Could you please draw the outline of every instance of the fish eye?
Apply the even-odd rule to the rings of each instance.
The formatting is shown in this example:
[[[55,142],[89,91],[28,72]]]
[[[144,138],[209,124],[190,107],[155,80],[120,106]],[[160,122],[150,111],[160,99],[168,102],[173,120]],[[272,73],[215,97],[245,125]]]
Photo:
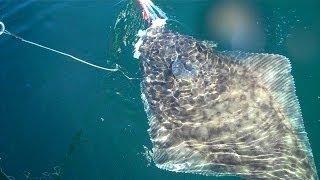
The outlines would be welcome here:
[[[173,61],[171,65],[171,69],[174,76],[176,77],[181,75],[185,69],[183,63],[180,59],[177,59]]]
[[[196,73],[194,68],[185,64],[181,59],[177,59],[173,61],[171,65],[171,69],[172,73],[176,78],[181,79],[189,79],[195,77]]]

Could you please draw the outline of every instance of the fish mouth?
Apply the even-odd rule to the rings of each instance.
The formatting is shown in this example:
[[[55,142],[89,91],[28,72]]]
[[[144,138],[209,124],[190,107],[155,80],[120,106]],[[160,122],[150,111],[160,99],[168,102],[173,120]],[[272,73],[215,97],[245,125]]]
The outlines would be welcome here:
[[[143,19],[150,23],[157,19],[167,19],[167,17],[165,13],[159,8],[150,0],[138,0],[138,2],[140,6],[142,9],[142,13]]]

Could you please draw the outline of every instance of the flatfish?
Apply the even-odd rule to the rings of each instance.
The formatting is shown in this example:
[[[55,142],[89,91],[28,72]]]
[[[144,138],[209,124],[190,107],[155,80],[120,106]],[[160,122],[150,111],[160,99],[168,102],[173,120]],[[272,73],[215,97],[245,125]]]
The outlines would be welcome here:
[[[304,127],[299,104],[295,91],[294,79],[291,74],[291,68],[290,61],[284,56],[275,54],[234,52],[219,52],[206,42],[198,40],[190,36],[168,30],[165,26],[165,19],[158,18],[152,21],[152,25],[146,30],[139,33],[140,38],[136,45],[135,57],[140,58],[143,77],[141,84],[142,97],[150,125],[149,134],[153,145],[152,152],[152,158],[157,167],[170,171],[220,176],[225,175],[239,176],[248,179],[318,179],[311,149]]]

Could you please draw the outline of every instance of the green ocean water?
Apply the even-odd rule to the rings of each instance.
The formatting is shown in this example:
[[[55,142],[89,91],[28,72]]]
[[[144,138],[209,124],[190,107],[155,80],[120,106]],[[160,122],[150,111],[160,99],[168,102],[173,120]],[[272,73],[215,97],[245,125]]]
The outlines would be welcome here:
[[[30,45],[6,35],[0,35],[0,167],[7,175],[20,179],[85,179],[239,179],[235,177],[209,177],[198,175],[168,172],[159,169],[145,156],[145,150],[152,147],[147,131],[148,127],[147,119],[140,96],[140,80],[129,80],[118,72],[113,73],[97,70],[76,62],[69,58]],[[214,41],[220,50],[233,50],[238,49],[248,52],[262,52],[282,54],[291,59],[296,86],[296,92],[300,102],[305,128],[308,135],[318,172],[320,168],[320,143],[318,139],[320,135],[320,92],[320,62],[318,56],[320,48],[320,3],[316,1],[266,1],[235,1],[195,0],[159,0],[155,3],[172,19],[167,23],[172,30],[204,40]],[[118,4],[113,0],[80,0],[76,1],[52,0],[0,0],[0,21],[5,23],[7,30],[24,38],[71,54],[96,64],[112,68],[119,64],[124,73],[132,77],[141,77],[139,60],[134,59],[132,45],[138,30],[147,26],[141,19],[141,10],[135,2],[125,1]],[[239,41],[228,36],[221,36],[220,28],[210,26],[210,22],[215,21],[215,25],[224,24],[227,29],[234,27],[220,18],[216,19],[209,15],[229,3],[240,4],[246,10],[254,12],[250,17],[254,24],[249,24],[260,29],[258,34],[245,28]]]

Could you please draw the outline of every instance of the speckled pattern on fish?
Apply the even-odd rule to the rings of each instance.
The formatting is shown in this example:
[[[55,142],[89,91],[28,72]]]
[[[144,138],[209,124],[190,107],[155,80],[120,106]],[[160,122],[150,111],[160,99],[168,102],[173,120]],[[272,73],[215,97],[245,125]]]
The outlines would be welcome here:
[[[142,88],[142,95],[149,120],[150,127],[149,132],[153,145],[152,156],[155,163],[159,168],[179,172],[186,172],[209,175],[235,175],[249,179],[318,179],[308,139],[305,133],[299,105],[295,92],[294,82],[290,73],[291,67],[289,60],[283,56],[270,54],[255,54],[236,52],[232,53],[218,52],[209,44],[195,39],[191,37],[168,31],[164,28],[150,28],[145,36],[141,37],[142,43],[139,49],[143,73]],[[172,64],[177,61],[181,64],[175,67],[183,69],[173,69]],[[192,73],[182,73],[192,71]]]

